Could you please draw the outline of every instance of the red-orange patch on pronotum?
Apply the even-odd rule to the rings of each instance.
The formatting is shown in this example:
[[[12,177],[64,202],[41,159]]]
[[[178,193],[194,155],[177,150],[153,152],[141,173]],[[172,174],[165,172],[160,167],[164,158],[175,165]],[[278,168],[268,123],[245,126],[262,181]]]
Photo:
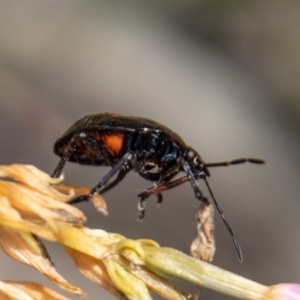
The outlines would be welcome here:
[[[117,157],[122,149],[124,137],[124,134],[117,133],[119,134],[106,134],[101,136],[103,143],[107,150],[115,157]]]

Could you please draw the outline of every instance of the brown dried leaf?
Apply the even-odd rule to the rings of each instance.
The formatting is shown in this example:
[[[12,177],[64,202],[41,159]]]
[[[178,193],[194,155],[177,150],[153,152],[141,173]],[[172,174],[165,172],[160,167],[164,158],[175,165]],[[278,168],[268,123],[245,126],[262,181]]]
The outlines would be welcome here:
[[[56,190],[50,183],[59,183],[62,179],[54,179],[45,173],[30,165],[24,165],[14,164],[7,166],[0,166],[0,177],[9,178],[13,179],[13,182],[9,182],[5,180],[0,180],[0,196],[4,196],[11,202],[12,206],[22,212],[43,218],[43,216],[54,218],[68,222],[75,223],[82,223],[86,219],[83,213],[78,209],[63,202],[68,201],[74,194],[70,193],[71,189],[67,190],[68,195],[63,194]]]
[[[33,298],[24,291],[18,287],[16,286],[15,286],[9,282],[0,281],[0,299],[3,300],[21,300],[19,299],[26,300],[36,300]]]
[[[86,218],[82,212],[78,209],[72,206],[58,200],[55,200],[54,195],[47,195],[32,190],[32,188],[19,183],[3,181],[1,179],[0,184],[0,196],[8,198],[13,207],[22,213],[24,213],[35,216],[38,216],[43,219],[51,218],[73,223],[80,223],[85,222]],[[56,193],[58,192],[54,190]]]
[[[41,181],[51,183],[57,183],[62,181],[62,179],[60,178],[53,178],[46,173],[40,170],[34,166],[32,165],[16,164],[12,164],[10,165],[1,165],[0,168],[0,177],[9,177],[13,178],[18,181],[25,183],[34,187],[37,185],[31,181],[35,178],[38,182]]]
[[[3,197],[0,197],[0,208],[1,206],[0,215],[0,225],[9,228],[19,231],[26,232],[30,232],[38,235],[49,240],[55,241],[56,238],[52,231],[47,226],[43,220],[36,220],[31,218],[30,220],[25,220],[23,216],[15,209],[11,205],[7,198]]]
[[[34,268],[44,275],[61,288],[78,295],[82,297],[87,297],[87,294],[79,288],[70,284],[57,272],[46,251],[41,242],[36,238],[36,243],[34,248],[40,249],[38,253],[21,238],[17,233],[7,229],[0,227],[0,243],[3,250],[11,257],[16,260],[29,266]]]
[[[34,189],[46,195],[50,195],[54,198],[61,201],[67,201],[73,194],[68,195],[64,195],[56,191],[50,184],[57,184],[63,180],[62,178],[52,178],[46,173],[38,169],[34,166],[30,165],[14,164],[9,165],[0,165],[0,177],[6,177],[13,178],[14,180]],[[70,194],[70,190],[66,193]]]
[[[38,299],[41,300],[69,300],[69,298],[67,298],[48,288],[40,284],[32,282],[21,282],[5,281],[5,283],[9,284],[16,288],[17,288],[21,291],[23,291],[33,298],[30,298],[36,300]],[[18,300],[22,299],[23,300],[25,298],[19,297]]]

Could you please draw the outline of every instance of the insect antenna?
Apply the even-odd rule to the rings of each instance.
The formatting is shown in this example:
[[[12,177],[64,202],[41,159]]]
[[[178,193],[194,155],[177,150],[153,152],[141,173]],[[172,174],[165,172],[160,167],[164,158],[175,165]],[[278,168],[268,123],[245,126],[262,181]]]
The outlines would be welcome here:
[[[207,177],[202,177],[204,180],[206,184],[210,194],[216,207],[218,212],[221,216],[221,217],[227,228],[229,232],[232,237],[235,248],[238,256],[239,262],[241,262],[243,261],[243,257],[241,248],[239,243],[235,235],[234,231],[229,222],[225,216],[223,211],[221,207],[218,203],[210,187],[206,178]]]
[[[240,159],[235,159],[231,161],[218,162],[210,163],[205,163],[205,167],[210,168],[208,167],[213,167],[226,166],[240,164],[247,162],[249,162],[255,164],[264,164],[265,162],[265,161],[260,159],[254,158],[238,158]]]

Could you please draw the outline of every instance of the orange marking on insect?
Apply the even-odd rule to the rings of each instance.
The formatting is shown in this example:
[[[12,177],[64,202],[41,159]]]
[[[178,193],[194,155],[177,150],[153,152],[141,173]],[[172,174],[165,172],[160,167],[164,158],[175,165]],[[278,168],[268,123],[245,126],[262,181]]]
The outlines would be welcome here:
[[[117,157],[122,149],[124,137],[124,134],[117,133],[119,134],[107,134],[102,136],[101,138],[105,147],[113,156]]]

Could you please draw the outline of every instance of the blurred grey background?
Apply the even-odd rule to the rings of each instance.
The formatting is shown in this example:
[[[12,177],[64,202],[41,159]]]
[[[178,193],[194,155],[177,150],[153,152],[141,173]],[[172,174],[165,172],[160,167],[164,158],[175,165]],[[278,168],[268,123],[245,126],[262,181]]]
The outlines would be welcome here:
[[[0,1],[0,127],[1,141],[0,154],[1,164],[21,163],[34,165],[49,173],[53,171],[58,161],[52,150],[54,141],[77,119],[87,114],[107,111],[146,117],[161,122],[177,132],[209,162],[244,157],[264,158],[268,163],[262,167],[249,164],[211,170],[210,185],[236,232],[243,250],[244,263],[238,262],[231,239],[219,216],[215,216],[217,249],[214,264],[267,285],[283,282],[300,282],[300,229],[299,141],[300,85],[300,1],[294,1],[147,1],[68,1]],[[78,205],[88,216],[87,226],[120,233],[130,238],[151,238],[166,246],[174,247],[188,253],[190,243],[196,234],[194,217],[198,204],[188,183],[164,194],[164,203],[157,209],[155,196],[149,199],[144,223],[137,222],[137,193],[152,184],[132,174],[105,196],[110,214],[106,218],[95,211],[91,204],[85,203]],[[59,246],[46,243],[58,269],[70,282],[86,290],[92,299],[114,299],[110,295],[88,281],[75,270],[71,261]],[[66,182],[92,186],[108,171],[104,168],[85,167],[70,163],[65,170]],[[34,280],[55,287],[35,271],[18,264],[1,254],[1,279]],[[201,299],[232,299],[204,289]],[[203,182],[199,181],[204,193],[208,195]]]

